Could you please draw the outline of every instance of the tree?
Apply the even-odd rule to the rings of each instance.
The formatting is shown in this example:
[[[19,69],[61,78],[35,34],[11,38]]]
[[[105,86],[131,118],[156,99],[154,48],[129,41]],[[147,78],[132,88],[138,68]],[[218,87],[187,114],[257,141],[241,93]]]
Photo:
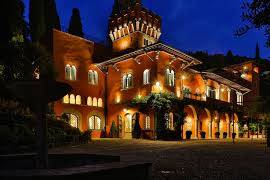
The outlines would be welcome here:
[[[0,36],[1,42],[0,40],[1,49],[2,47],[7,45],[12,38],[14,36],[21,35],[24,37],[28,36],[27,35],[27,27],[26,23],[24,19],[24,5],[22,1],[20,0],[3,0],[0,7],[0,19],[1,25],[0,32]]]
[[[232,60],[233,58],[233,54],[231,50],[230,49],[227,53],[227,55],[226,55],[229,60]]]
[[[256,60],[257,60],[261,59],[260,54],[259,43],[257,41],[256,48],[256,52],[255,56]]]
[[[139,113],[136,113],[136,116],[133,129],[132,133],[132,137],[137,139],[141,138],[141,128],[139,122]]]
[[[110,129],[110,137],[115,138],[119,137],[118,136],[118,129],[115,123],[115,121],[113,121]]]
[[[246,34],[249,30],[254,28],[259,29],[264,29],[267,40],[266,41],[266,46],[270,48],[270,20],[269,22],[270,16],[270,1],[268,0],[252,0],[251,2],[247,0],[245,0],[242,7],[243,11],[242,16],[242,20],[245,24],[240,28],[236,31],[235,35],[240,36]]]
[[[30,31],[31,37],[33,42],[40,42],[41,38],[43,37],[45,32],[46,32],[45,21],[44,4],[44,0],[38,0],[40,1],[34,0],[30,0],[29,13],[29,17]]]
[[[75,8],[73,8],[72,13],[72,14],[69,25],[68,32],[68,33],[78,36],[83,37],[84,35],[82,27],[81,19],[79,9]]]
[[[4,0],[7,1],[0,6],[0,13],[1,23],[0,34],[1,38],[0,45],[0,54],[1,78],[4,83],[12,81],[12,80],[21,79],[25,76],[25,72],[26,72],[31,63],[27,62],[24,55],[25,53],[24,48],[27,41],[27,34],[28,30],[24,18],[24,3],[20,0]]]
[[[56,29],[61,30],[60,19],[58,15],[56,7],[55,0],[45,0],[44,5],[45,22],[46,26],[46,31],[51,31],[52,29]]]

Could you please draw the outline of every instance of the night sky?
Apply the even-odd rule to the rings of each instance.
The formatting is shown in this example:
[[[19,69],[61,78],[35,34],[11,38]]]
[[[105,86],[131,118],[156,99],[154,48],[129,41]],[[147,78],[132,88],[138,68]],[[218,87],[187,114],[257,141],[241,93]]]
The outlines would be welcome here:
[[[241,23],[241,4],[242,0],[143,0],[144,6],[158,14],[162,17],[162,34],[161,39],[164,43],[172,46],[180,50],[187,51],[196,51],[200,50],[207,51],[212,54],[217,53],[226,54],[230,48],[234,54],[239,55],[254,57],[256,42],[259,41],[261,52],[261,56],[264,58],[270,58],[270,50],[264,47],[265,39],[263,31],[258,31],[254,30],[242,37],[235,37],[233,33]],[[107,23],[109,15],[110,15],[114,0],[56,0],[58,12],[61,22],[62,27],[67,29],[73,6],[74,7],[79,8],[81,14],[84,31],[86,35],[92,39],[101,41],[105,39],[107,28]],[[28,15],[28,10],[29,0],[24,0],[26,7],[26,18]]]

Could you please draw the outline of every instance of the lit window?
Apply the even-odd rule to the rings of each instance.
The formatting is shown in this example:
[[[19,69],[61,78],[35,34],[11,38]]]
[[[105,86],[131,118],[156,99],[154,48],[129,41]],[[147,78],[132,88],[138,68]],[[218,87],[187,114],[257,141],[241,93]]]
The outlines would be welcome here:
[[[66,64],[65,71],[65,79],[67,80],[71,80],[71,68],[69,64],[67,66]]]
[[[150,84],[150,71],[151,70],[147,69],[143,72],[143,83],[146,84]]]
[[[76,103],[77,105],[81,105],[81,97],[82,96],[78,95],[76,97]]]
[[[87,99],[87,104],[88,106],[92,106],[93,102],[92,103],[92,99],[93,98],[89,97]]]
[[[208,91],[207,89],[207,96],[211,98],[216,99],[216,90],[215,89],[211,87],[207,87]]]
[[[124,74],[122,81],[122,85],[123,87],[121,88],[126,89],[132,88],[133,84],[133,78],[132,74],[126,74],[125,76]]]
[[[98,83],[98,75],[97,71],[89,70],[88,75],[88,83],[93,85],[97,85]]]
[[[95,96],[93,99],[93,106],[97,107],[98,103],[97,105],[97,98]]]
[[[99,98],[98,101],[98,107],[103,107],[103,103],[101,98]]]
[[[69,80],[76,80],[76,72],[77,74],[76,68],[77,67],[73,66],[71,68],[71,79]]]
[[[69,95],[67,95],[63,97],[63,103],[68,104],[69,102]]]
[[[166,80],[166,84],[173,87],[175,84],[175,72],[173,70],[167,69],[166,70],[165,74]]]
[[[89,129],[92,130],[100,130],[101,128],[101,119],[97,116],[93,115],[95,116],[91,116],[89,119]]]
[[[75,104],[75,98],[74,94],[71,94],[70,97],[70,104]]]
[[[79,121],[78,116],[77,116],[74,114],[67,114],[69,118],[69,122],[72,127],[78,128],[79,124]]]
[[[148,116],[146,116],[145,121],[145,129],[148,130],[150,129],[150,117]]]
[[[243,105],[243,94],[240,92],[236,92],[237,96],[237,104],[239,105]]]

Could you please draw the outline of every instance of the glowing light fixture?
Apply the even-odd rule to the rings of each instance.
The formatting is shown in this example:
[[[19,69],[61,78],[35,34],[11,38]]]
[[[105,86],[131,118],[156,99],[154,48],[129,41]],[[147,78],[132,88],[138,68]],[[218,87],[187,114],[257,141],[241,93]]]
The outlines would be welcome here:
[[[182,80],[185,80],[186,78],[183,74],[181,77]]]
[[[128,111],[128,109],[124,108],[123,110],[126,114]]]

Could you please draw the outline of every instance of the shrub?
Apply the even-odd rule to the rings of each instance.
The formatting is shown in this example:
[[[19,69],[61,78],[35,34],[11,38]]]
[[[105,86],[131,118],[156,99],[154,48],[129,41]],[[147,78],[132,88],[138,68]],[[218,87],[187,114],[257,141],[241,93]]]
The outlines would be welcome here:
[[[200,133],[202,139],[205,139],[206,135],[206,132],[202,131]]]
[[[220,137],[220,132],[215,132],[215,137],[218,138]]]
[[[136,118],[134,126],[132,133],[132,137],[137,139],[141,138],[141,128],[139,123],[139,119],[137,118]]]
[[[84,144],[87,144],[91,139],[92,131],[90,130],[86,130],[88,131],[84,131],[80,136],[80,142]]]
[[[186,131],[186,139],[191,139],[192,131]]]
[[[119,137],[118,136],[118,129],[115,123],[115,121],[113,121],[110,129],[110,137],[115,138]]]
[[[226,139],[227,137],[227,132],[223,132],[223,138]]]

